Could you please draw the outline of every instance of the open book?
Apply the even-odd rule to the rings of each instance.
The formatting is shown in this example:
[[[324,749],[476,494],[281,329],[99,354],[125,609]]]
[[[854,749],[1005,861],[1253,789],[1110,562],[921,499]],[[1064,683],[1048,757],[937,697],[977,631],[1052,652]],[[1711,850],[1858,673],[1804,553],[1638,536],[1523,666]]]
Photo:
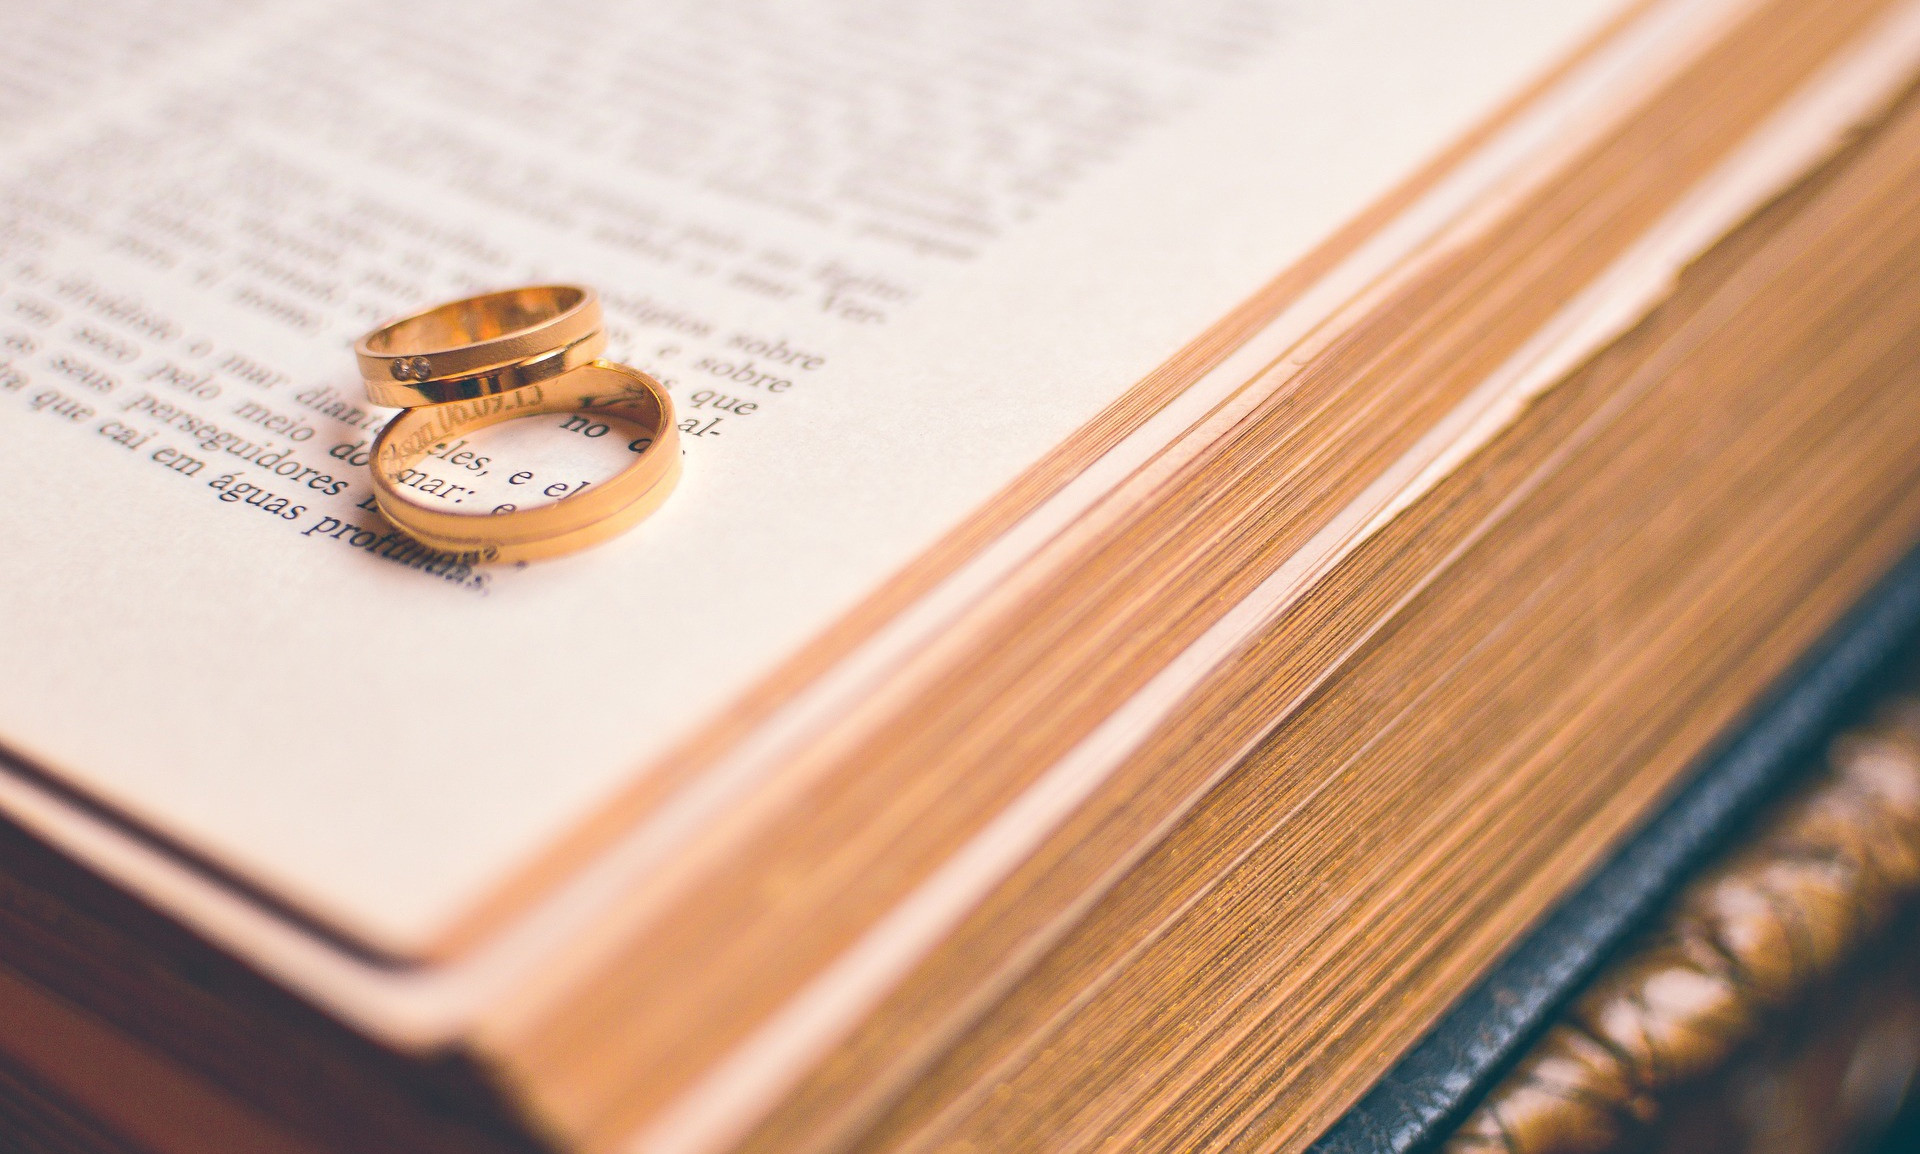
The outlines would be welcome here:
[[[20,862],[78,862],[35,892],[116,934],[120,969],[68,982],[9,955],[0,994],[95,1048],[77,1056],[0,1026],[0,1047],[133,1141],[158,1149],[857,1149],[1198,1148],[1200,1133],[1293,1149],[1316,1133],[1514,936],[1659,800],[1694,753],[1916,536],[1917,390],[1888,386],[1916,301],[1895,254],[1913,242],[1905,87],[1920,71],[1920,4],[1749,0],[935,4],[188,4],[119,0],[0,16],[13,80],[0,97],[0,654],[0,811],[23,832]],[[349,345],[380,318],[472,291],[539,280],[593,284],[607,306],[611,356],[657,375],[678,405],[685,478],[658,514],[618,541],[557,561],[489,567],[420,547],[382,521],[370,498],[366,450],[390,414],[365,400]],[[553,417],[438,451],[416,476],[422,500],[554,499],[608,474],[620,439]],[[1743,238],[1759,272],[1701,288],[1694,327],[1621,352],[1706,252]],[[1193,974],[1249,975],[1258,954],[1275,1003],[1318,1007],[1262,1043],[1247,1004]],[[1138,992],[1179,990],[1209,1041],[1156,1052]],[[99,1085],[109,1047],[174,1089],[144,1098]],[[1688,362],[1740,308],[1766,331]],[[1206,965],[1202,938],[1232,931],[1272,940]],[[1208,907],[1237,884],[1277,907]]]

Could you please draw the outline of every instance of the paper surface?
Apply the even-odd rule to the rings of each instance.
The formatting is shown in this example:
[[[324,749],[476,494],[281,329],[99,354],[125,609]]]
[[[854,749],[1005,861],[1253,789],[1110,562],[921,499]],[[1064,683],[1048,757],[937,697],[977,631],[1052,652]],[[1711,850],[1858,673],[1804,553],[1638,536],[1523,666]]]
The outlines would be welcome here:
[[[707,4],[542,8],[538,24],[508,5],[311,6],[107,4],[9,13],[0,24],[28,82],[0,97],[0,651],[6,659],[0,740],[54,775],[353,933],[401,951],[428,940],[537,852],[1219,316],[1593,32],[1618,2],[1425,4],[1271,0],[1116,5],[1086,2],[1018,5]],[[687,474],[662,512],[622,539],[574,558],[480,570],[422,558],[369,514],[362,451],[384,416],[360,397],[348,344],[376,318],[471,290],[534,280],[582,280],[606,296],[614,354],[661,375],[682,411]],[[485,465],[439,460],[442,494],[536,472],[539,489],[604,474],[611,456],[553,423],[500,439]]]

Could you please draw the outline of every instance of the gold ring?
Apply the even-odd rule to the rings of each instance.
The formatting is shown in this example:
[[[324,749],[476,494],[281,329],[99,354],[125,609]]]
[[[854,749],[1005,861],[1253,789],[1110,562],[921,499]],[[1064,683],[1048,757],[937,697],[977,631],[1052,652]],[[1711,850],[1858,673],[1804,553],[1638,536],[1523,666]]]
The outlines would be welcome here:
[[[539,285],[494,292],[454,301],[387,322],[363,336],[354,347],[369,399],[378,405],[407,408],[470,399],[523,388],[593,362],[605,351],[605,335],[599,299],[592,289],[570,285]]]
[[[506,393],[408,410],[397,415],[375,439],[370,466],[377,505],[390,522],[429,547],[486,561],[528,560],[571,552],[622,533],[656,510],[671,492],[680,475],[681,459],[671,400],[656,380],[634,368],[600,361],[554,379]],[[613,478],[532,508],[483,513],[460,513],[425,505],[407,496],[400,475],[429,451],[455,437],[509,420],[545,414],[586,411],[624,417],[647,431],[630,443],[636,458]]]

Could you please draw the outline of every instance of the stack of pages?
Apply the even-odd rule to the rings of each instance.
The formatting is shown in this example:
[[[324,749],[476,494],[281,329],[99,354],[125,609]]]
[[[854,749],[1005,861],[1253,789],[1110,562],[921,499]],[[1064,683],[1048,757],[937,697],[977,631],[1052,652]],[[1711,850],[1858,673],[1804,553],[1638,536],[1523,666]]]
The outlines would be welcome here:
[[[0,25],[0,1085],[7,1146],[164,1152],[571,1151],[641,1154],[1302,1150],[1676,786],[1686,770],[1920,535],[1920,0],[1221,0],[564,4],[106,0],[11,6]],[[566,559],[493,566],[412,546],[370,501],[367,446],[391,414],[368,403],[349,350],[371,324],[454,296],[537,281],[597,287],[614,358],[657,375],[677,405],[684,478],[635,532]],[[476,492],[510,474],[569,484],[607,475],[606,448],[552,417],[436,453],[421,492]]]

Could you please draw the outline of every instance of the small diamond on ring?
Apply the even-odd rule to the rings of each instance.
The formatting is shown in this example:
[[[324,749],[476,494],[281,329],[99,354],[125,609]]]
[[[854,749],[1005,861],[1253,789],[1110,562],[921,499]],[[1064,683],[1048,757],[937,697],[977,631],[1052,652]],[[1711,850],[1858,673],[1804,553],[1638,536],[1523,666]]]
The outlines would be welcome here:
[[[396,358],[390,365],[390,372],[394,379],[419,381],[427,379],[431,371],[431,366],[428,358],[422,356]]]

